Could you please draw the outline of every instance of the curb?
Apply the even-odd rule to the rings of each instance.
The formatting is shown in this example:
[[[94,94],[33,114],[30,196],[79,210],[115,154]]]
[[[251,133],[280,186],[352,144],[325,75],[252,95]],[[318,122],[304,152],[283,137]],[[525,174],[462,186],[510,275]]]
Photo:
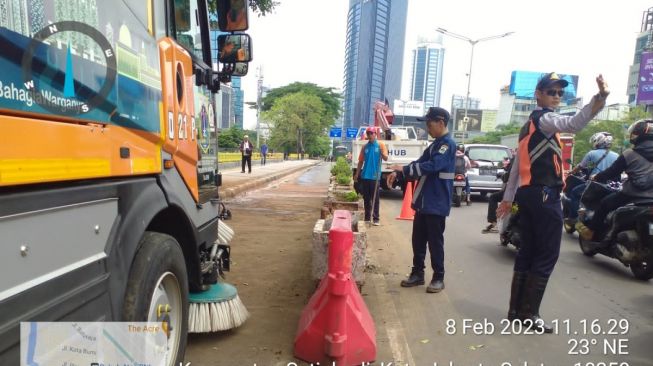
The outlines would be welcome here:
[[[321,161],[315,161],[317,162],[308,165],[297,167],[287,170],[268,176],[256,179],[246,183],[219,191],[219,196],[223,199],[233,198],[245,192],[250,191],[265,185],[276,180],[278,180],[286,176],[302,170],[305,170],[313,167],[323,162]]]

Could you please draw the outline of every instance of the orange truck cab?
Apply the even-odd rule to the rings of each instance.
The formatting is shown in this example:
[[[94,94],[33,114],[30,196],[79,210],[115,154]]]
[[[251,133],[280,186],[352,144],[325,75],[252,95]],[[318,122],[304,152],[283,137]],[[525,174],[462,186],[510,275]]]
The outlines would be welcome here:
[[[228,81],[234,65],[226,65],[221,73],[213,65],[210,24],[219,17],[215,10],[229,0],[112,1],[70,0],[19,0],[0,9],[0,240],[0,365],[19,365],[20,322],[91,321],[168,321],[168,365],[177,365],[183,359],[187,336],[189,291],[201,291],[216,281],[218,272],[228,269],[228,245],[223,245],[222,256],[212,256],[218,243],[219,214],[215,99],[221,82]]]

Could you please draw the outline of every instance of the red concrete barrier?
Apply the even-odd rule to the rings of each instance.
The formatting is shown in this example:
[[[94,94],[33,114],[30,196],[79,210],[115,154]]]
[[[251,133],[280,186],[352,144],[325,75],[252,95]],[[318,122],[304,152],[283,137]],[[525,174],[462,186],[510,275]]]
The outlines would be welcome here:
[[[376,333],[374,323],[353,279],[351,273],[353,238],[351,227],[351,212],[346,210],[336,210],[329,235],[328,272],[322,280],[316,292],[302,312],[295,341],[294,355],[298,358],[308,362],[332,365],[334,361],[336,366],[352,366],[374,361],[376,357]]]

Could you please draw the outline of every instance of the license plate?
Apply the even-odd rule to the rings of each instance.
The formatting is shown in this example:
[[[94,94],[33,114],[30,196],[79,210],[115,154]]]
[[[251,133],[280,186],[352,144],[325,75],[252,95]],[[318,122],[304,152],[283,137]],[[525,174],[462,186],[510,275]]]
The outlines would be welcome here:
[[[480,175],[496,175],[497,173],[497,168],[493,167],[480,167],[479,170]]]
[[[462,187],[466,186],[466,184],[463,180],[462,182],[458,181],[454,181],[453,185],[456,187],[459,186],[464,186]]]
[[[649,235],[653,236],[653,223],[649,223],[648,229],[649,233]]]

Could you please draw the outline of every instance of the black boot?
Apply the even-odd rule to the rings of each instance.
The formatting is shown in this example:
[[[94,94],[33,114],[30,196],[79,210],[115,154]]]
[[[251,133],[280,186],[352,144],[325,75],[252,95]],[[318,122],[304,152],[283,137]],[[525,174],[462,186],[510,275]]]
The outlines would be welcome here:
[[[528,304],[526,311],[520,318],[524,320],[530,319],[533,323],[533,330],[548,333],[552,333],[553,329],[550,325],[546,324],[539,314],[539,310],[548,281],[548,277],[540,277],[530,273],[526,285],[526,297]]]
[[[445,287],[443,280],[444,276],[444,273],[434,273],[432,279],[430,283],[427,287],[426,290],[427,293],[437,293],[443,290]]]
[[[402,280],[400,285],[403,287],[412,287],[425,284],[424,277],[424,272],[425,271],[416,269],[415,270],[414,266],[408,279],[404,280]]]
[[[507,315],[508,320],[512,321],[518,318],[518,314],[522,311],[523,303],[525,299],[524,295],[526,282],[528,276],[528,272],[522,272],[514,271],[512,281],[508,317]]]

